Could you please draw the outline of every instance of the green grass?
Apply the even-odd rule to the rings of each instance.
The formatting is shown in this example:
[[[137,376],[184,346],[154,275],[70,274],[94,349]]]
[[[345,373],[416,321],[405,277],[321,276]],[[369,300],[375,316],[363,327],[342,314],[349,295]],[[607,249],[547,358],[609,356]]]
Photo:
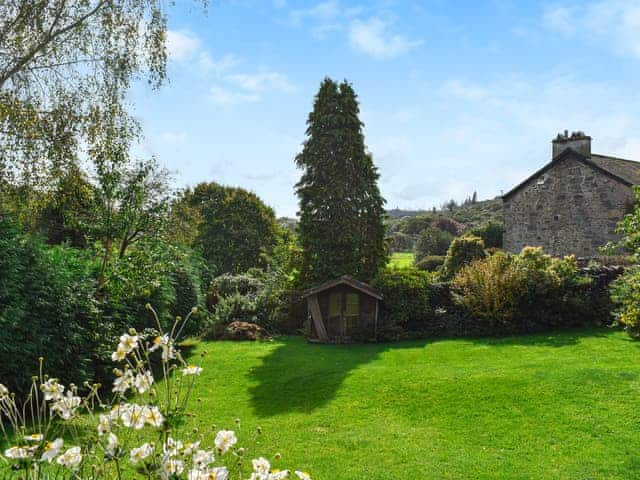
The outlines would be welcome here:
[[[312,345],[297,337],[262,343],[209,342],[195,347],[194,355],[207,351],[194,402],[196,416],[190,423],[232,427],[235,418],[241,418],[245,435],[259,425],[264,432],[254,452],[266,455],[283,454],[282,464],[312,471],[315,479],[577,479],[640,479],[640,346],[622,333],[603,329],[542,335],[474,340],[414,341],[395,344],[357,345]]]
[[[394,268],[404,268],[412,266],[414,261],[414,254],[410,252],[396,252],[391,255],[391,257],[389,261],[389,265]]]

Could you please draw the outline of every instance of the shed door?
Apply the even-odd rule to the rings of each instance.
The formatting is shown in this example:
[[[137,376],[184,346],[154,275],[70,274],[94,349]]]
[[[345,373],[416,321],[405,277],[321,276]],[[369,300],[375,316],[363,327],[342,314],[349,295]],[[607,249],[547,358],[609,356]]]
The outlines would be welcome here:
[[[357,332],[360,313],[360,297],[358,293],[339,291],[330,292],[329,299],[328,329],[331,336],[344,337],[348,337],[352,336]]]
[[[345,296],[344,314],[345,318],[345,336],[353,336],[357,331],[360,312],[360,295],[356,293],[346,293]]]

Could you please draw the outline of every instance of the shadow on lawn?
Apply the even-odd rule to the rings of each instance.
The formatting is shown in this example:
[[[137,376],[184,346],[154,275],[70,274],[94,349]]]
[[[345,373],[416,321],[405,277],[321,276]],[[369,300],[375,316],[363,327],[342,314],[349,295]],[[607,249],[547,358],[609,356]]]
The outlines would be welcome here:
[[[291,337],[283,340],[281,344],[262,359],[262,363],[250,371],[249,378],[255,385],[249,388],[252,405],[257,416],[266,417],[294,411],[307,413],[326,404],[335,397],[339,388],[352,370],[375,360],[385,351],[407,348],[422,348],[428,344],[447,339],[431,339],[413,340],[394,343],[342,345],[310,344],[300,337]],[[560,347],[576,345],[585,337],[608,337],[616,331],[602,328],[596,328],[504,337],[463,338],[462,341],[493,346],[498,348],[507,346]]]
[[[310,344],[300,338],[290,338],[284,339],[283,343],[263,358],[263,363],[250,371],[250,379],[258,384],[249,389],[254,410],[258,416],[268,416],[295,411],[306,413],[324,405],[335,397],[338,389],[352,370],[377,358],[382,353],[395,345],[388,344],[332,345]],[[419,342],[404,342],[396,346],[416,347],[423,346],[427,341]]]

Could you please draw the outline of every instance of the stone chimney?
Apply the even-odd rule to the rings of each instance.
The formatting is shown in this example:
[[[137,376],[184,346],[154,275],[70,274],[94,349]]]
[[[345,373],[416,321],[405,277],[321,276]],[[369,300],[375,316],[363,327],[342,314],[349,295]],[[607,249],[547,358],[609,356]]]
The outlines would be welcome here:
[[[566,149],[570,148],[579,153],[587,157],[591,157],[591,137],[586,135],[582,131],[572,132],[570,136],[569,133],[566,129],[563,134],[559,133],[556,138],[552,142],[552,158],[555,158]]]

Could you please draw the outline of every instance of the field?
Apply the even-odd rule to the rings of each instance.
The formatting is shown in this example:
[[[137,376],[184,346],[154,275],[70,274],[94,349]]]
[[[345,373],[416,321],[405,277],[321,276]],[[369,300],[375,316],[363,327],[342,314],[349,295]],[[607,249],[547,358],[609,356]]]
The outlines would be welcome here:
[[[392,267],[397,268],[401,268],[408,267],[413,265],[414,258],[414,254],[410,252],[394,252],[391,256],[389,263]]]
[[[638,395],[640,391],[640,346],[622,333],[602,329],[499,339],[426,341],[370,345],[313,345],[295,337],[263,343],[201,343],[193,350],[194,357],[206,350],[203,373],[193,398],[197,413],[194,424],[233,427],[235,418],[242,419],[242,435],[250,437],[258,425],[264,430],[255,451],[272,456],[277,452],[283,453],[283,465],[300,467],[314,473],[314,479],[458,479],[509,478],[622,479],[637,478],[640,467],[640,413]]]

